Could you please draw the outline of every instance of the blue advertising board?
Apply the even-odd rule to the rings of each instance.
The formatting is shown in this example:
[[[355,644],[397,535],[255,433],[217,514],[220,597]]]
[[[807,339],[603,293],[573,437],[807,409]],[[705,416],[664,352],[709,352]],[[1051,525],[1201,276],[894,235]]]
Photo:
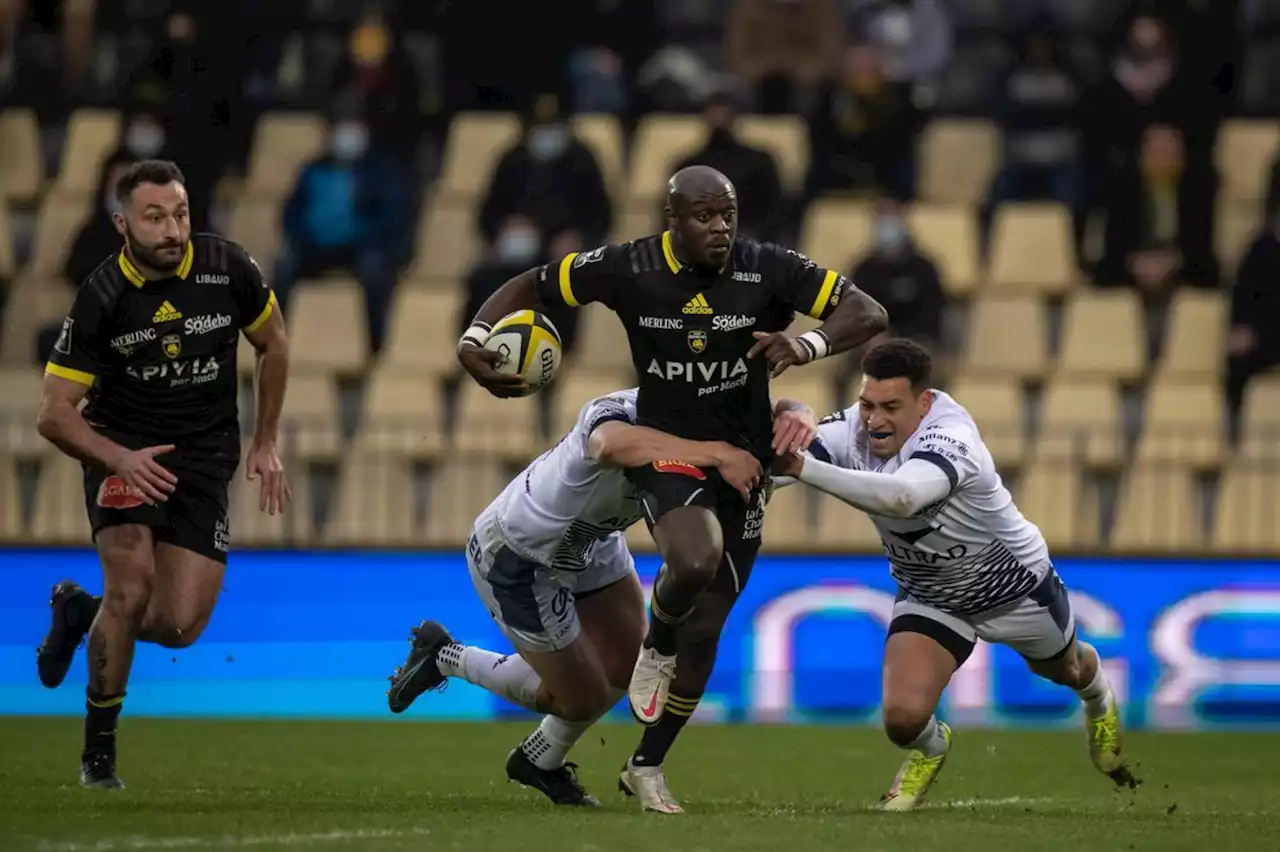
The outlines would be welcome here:
[[[425,618],[443,621],[460,641],[505,651],[509,647],[475,597],[461,553],[243,552],[233,555],[214,621],[196,646],[179,652],[140,645],[128,694],[130,715],[278,717],[386,717],[386,677],[405,657],[409,628]],[[1081,634],[1099,647],[1132,726],[1191,728],[1280,724],[1280,563],[1254,561],[1130,560],[1062,559],[1057,567],[1071,590]],[[880,653],[894,589],[882,557],[766,555],[760,559],[723,637],[716,671],[699,711],[699,719],[786,722],[829,720],[874,722],[880,693]],[[101,586],[96,556],[87,550],[0,549],[0,714],[77,714],[82,711],[85,674],[81,659],[61,689],[44,690],[35,677],[34,649],[47,627],[49,587],[60,578],[74,578],[93,591]],[[1037,680],[1008,649],[980,645],[948,689],[941,713],[960,724],[1060,726],[1073,723],[1079,705],[1069,691]],[[421,718],[495,718],[521,711],[464,682],[416,703],[410,714]],[[637,564],[647,585],[657,567],[656,557],[640,556]]]

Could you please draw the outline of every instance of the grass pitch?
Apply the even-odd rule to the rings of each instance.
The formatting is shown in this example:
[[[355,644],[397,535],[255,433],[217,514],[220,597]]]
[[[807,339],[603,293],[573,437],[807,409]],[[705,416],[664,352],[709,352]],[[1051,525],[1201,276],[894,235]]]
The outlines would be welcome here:
[[[958,730],[951,757],[927,808],[910,814],[877,814],[872,806],[897,769],[900,755],[873,729],[830,727],[690,727],[667,763],[668,778],[688,813],[679,817],[645,814],[616,791],[616,773],[636,742],[637,726],[601,726],[575,752],[584,784],[604,802],[603,809],[557,809],[533,791],[505,782],[504,759],[530,726],[511,724],[228,722],[123,720],[120,771],[129,788],[119,793],[80,790],[76,785],[80,720],[0,718],[0,850],[55,852],[161,849],[437,850],[547,852],[717,852],[725,850],[901,852],[940,849],[950,852],[1098,852],[1120,850],[1243,852],[1280,850],[1280,734],[1131,734],[1127,744],[1144,782],[1136,791],[1117,791],[1089,765],[1081,734]]]

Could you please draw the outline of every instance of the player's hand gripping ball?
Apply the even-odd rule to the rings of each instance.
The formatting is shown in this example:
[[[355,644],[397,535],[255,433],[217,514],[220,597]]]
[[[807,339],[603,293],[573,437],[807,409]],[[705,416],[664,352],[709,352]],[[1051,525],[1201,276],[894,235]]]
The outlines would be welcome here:
[[[526,395],[535,392],[552,381],[562,362],[562,343],[560,335],[553,323],[542,313],[530,309],[507,315],[496,323],[483,347],[497,354],[501,359],[495,366],[497,372],[522,378],[528,388]]]

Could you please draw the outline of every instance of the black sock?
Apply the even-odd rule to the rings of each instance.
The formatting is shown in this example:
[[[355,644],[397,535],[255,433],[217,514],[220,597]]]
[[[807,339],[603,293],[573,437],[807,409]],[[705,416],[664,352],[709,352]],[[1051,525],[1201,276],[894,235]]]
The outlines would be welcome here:
[[[116,730],[124,699],[124,693],[117,695],[102,695],[86,691],[86,710],[84,748],[82,760],[88,760],[91,755],[105,755],[114,760],[116,749]]]
[[[692,610],[683,613],[678,616],[674,616],[665,611],[658,603],[656,589],[651,598],[648,632],[644,641],[644,647],[656,649],[660,654],[670,656],[676,654],[679,625],[687,620]]]
[[[660,766],[679,734],[692,715],[701,697],[691,698],[670,693],[663,714],[657,723],[644,729],[641,741],[632,758],[633,766]]]

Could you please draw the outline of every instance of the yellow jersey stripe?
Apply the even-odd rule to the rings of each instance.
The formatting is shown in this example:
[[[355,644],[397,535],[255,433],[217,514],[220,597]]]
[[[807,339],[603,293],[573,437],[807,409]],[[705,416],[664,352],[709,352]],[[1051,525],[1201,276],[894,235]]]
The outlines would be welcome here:
[[[822,313],[830,297],[839,275],[834,271],[827,270],[814,302],[808,313],[812,318],[818,319],[822,319]]]
[[[96,377],[90,373],[70,368],[50,362],[46,364],[45,370],[46,374],[69,380],[88,386],[92,386]]]
[[[192,242],[188,241],[183,260],[176,273],[179,278],[185,280],[190,273],[194,262],[194,251]]]
[[[558,277],[561,296],[566,305],[573,307],[579,307],[580,303],[573,294],[570,277],[570,273],[573,261],[579,255],[576,251],[565,256],[560,264]]]
[[[663,254],[667,264],[672,273],[679,273],[683,268],[674,254],[671,242],[671,235],[670,231],[664,231],[661,239]]]
[[[140,288],[144,286],[146,281],[142,274],[132,262],[128,258],[126,253],[123,249],[118,256],[117,264],[124,276],[136,287]]]
[[[268,302],[262,311],[255,320],[243,329],[244,333],[249,334],[255,332],[265,324],[270,317],[278,303],[276,296],[272,290],[269,296]]]

